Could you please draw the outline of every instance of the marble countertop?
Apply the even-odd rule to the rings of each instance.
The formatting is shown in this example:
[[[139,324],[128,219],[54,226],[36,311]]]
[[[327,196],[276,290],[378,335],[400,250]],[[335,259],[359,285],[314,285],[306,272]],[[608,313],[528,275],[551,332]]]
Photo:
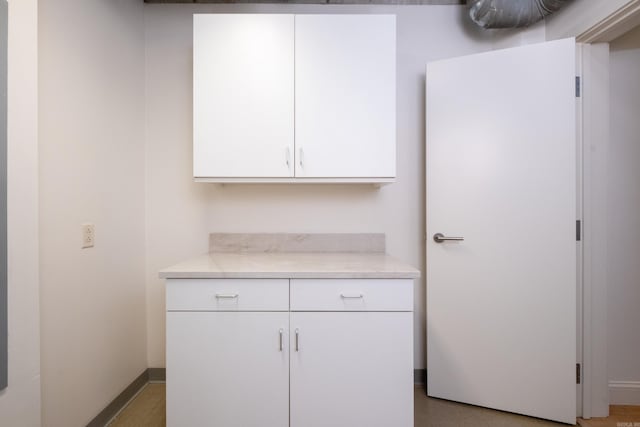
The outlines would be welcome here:
[[[416,278],[420,277],[420,271],[384,253],[296,252],[255,252],[247,253],[213,252],[180,263],[160,271],[160,278],[168,279],[179,278]]]

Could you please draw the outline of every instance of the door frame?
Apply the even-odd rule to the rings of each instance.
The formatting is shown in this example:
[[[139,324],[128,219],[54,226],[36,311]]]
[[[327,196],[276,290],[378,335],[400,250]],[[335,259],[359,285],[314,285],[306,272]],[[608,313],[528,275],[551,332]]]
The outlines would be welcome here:
[[[578,118],[583,147],[581,159],[582,179],[581,197],[582,201],[582,249],[579,275],[583,281],[578,285],[579,305],[582,316],[578,323],[578,331],[581,348],[578,360],[581,364],[582,408],[578,404],[578,415],[586,419],[593,417],[606,417],[609,413],[609,405],[607,363],[607,338],[606,333],[607,311],[606,262],[607,257],[606,236],[606,204],[601,202],[607,198],[606,186],[609,128],[609,43],[591,43],[579,45],[582,86],[582,100]]]
[[[576,36],[577,42],[587,44],[608,43],[640,24],[640,0],[631,0],[622,7],[602,19],[586,30]]]
[[[582,417],[584,407],[584,388],[583,381],[579,378],[584,362],[584,308],[583,304],[584,296],[584,254],[585,248],[583,230],[585,221],[584,216],[584,154],[585,150],[584,129],[584,96],[583,85],[585,68],[583,62],[585,55],[585,46],[576,42],[576,118],[575,122],[576,128],[576,221],[580,221],[576,225],[576,354],[576,362],[577,366],[576,379],[576,417]]]
[[[582,418],[605,417],[609,415],[609,390],[607,366],[607,280],[606,209],[607,192],[606,186],[609,137],[609,42],[640,24],[640,0],[632,0],[575,37],[582,44],[580,50],[582,54],[581,63],[584,86],[582,104],[582,130],[584,149],[582,158],[583,172],[583,226],[582,307],[581,335],[582,339]]]
[[[609,137],[609,42],[640,24],[640,0],[631,0],[615,11],[607,15],[579,34],[574,34],[578,43],[579,60],[578,66],[582,79],[582,98],[579,104],[578,123],[584,149],[579,164],[582,169],[582,187],[580,191],[582,219],[582,252],[578,254],[583,264],[578,266],[578,277],[583,279],[578,284],[578,309],[581,315],[578,319],[578,361],[581,365],[581,388],[579,392],[578,415],[586,419],[594,417],[607,417],[609,413],[609,390],[607,366],[607,280],[606,209],[607,191],[606,186]]]

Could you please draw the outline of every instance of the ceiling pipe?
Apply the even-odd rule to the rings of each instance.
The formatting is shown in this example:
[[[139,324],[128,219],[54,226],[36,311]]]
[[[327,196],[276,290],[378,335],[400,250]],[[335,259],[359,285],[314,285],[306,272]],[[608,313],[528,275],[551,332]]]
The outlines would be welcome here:
[[[526,27],[540,21],[561,8],[572,0],[467,0],[467,4],[470,17],[476,24],[485,29],[512,28]]]

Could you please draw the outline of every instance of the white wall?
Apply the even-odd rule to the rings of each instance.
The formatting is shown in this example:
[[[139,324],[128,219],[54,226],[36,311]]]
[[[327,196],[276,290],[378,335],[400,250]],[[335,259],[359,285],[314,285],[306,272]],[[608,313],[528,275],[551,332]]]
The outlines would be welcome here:
[[[37,78],[38,20],[36,0],[22,0],[9,2],[8,107],[8,261],[9,357],[9,387],[0,392],[0,424],[8,426],[33,427],[40,426],[40,343],[38,261],[38,86]]]
[[[40,243],[43,425],[55,427],[84,426],[146,369],[146,342],[144,258],[144,155],[144,57],[143,2],[129,0],[39,0],[40,162]],[[81,226],[83,222],[95,223],[95,248],[81,250]]]
[[[608,249],[608,323],[607,327],[610,398],[612,404],[640,404],[640,333],[638,327],[640,323],[640,184],[640,110],[640,27],[611,43],[610,64],[610,121],[611,125],[608,172]]]
[[[546,28],[546,35],[548,40],[552,40],[578,36],[626,5],[631,3],[635,0],[574,0],[558,12],[547,19]]]
[[[164,367],[164,284],[156,277],[159,269],[207,251],[208,232],[383,232],[387,234],[388,252],[425,272],[424,235],[425,230],[424,191],[424,90],[425,66],[428,61],[543,40],[545,27],[539,26],[524,32],[482,32],[467,21],[464,7],[454,6],[234,5],[145,5],[146,50],[147,166],[147,234],[148,362],[151,367]],[[339,185],[320,186],[304,185],[217,185],[192,183],[191,67],[192,53],[192,16],[193,12],[312,13],[396,13],[398,30],[397,107],[398,175],[396,183],[377,190],[369,186]],[[425,284],[422,278],[415,285],[415,367],[424,368],[425,308]]]

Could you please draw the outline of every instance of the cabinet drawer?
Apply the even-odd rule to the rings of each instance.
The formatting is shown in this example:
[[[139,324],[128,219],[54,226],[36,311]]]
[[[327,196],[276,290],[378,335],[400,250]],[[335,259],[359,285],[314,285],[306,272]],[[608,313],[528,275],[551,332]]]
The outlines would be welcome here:
[[[413,279],[293,279],[291,283],[291,311],[413,311]]]
[[[289,281],[285,279],[168,279],[166,287],[166,311],[289,311]]]

